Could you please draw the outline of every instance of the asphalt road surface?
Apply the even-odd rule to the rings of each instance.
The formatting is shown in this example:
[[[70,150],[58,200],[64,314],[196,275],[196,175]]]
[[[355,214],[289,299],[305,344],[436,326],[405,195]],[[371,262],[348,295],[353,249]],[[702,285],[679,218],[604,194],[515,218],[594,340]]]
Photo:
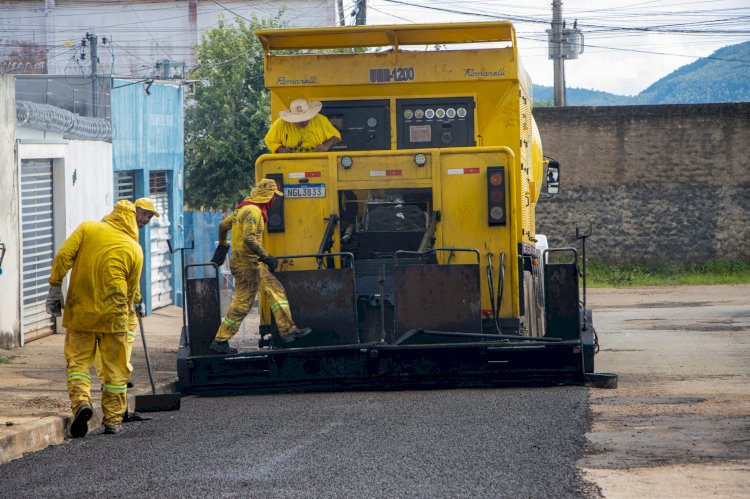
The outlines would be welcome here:
[[[0,466],[0,497],[459,497],[563,498],[597,496],[597,487],[583,480],[575,466],[585,443],[584,434],[589,427],[588,390],[582,387],[556,387],[548,388],[522,388],[289,394],[183,399],[181,411],[154,414],[152,421],[126,424],[123,433],[111,437],[96,430],[83,439],[73,440]]]

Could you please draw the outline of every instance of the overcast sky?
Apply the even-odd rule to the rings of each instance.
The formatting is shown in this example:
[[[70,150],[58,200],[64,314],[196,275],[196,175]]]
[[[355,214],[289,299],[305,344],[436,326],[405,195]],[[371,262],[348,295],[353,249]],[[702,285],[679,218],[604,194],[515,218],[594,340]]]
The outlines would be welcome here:
[[[681,66],[694,62],[699,57],[708,56],[720,47],[750,41],[750,0],[682,0],[563,0],[563,17],[570,28],[576,19],[585,37],[585,51],[577,60],[565,61],[566,87],[590,88],[625,95],[634,95]],[[551,86],[553,81],[552,61],[548,59],[547,37],[546,30],[550,28],[552,0],[368,0],[367,24],[390,24],[436,22],[458,22],[509,19],[515,21],[520,53],[524,64],[534,83]],[[737,70],[750,76],[750,61],[736,62]]]

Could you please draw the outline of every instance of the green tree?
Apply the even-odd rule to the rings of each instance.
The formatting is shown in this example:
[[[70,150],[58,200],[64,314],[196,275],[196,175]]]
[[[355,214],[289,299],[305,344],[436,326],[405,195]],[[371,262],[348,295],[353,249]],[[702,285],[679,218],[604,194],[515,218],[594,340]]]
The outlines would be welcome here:
[[[187,205],[193,209],[230,209],[247,193],[254,183],[254,167],[257,157],[267,151],[263,139],[270,125],[270,101],[268,91],[264,88],[263,67],[263,48],[253,33],[253,30],[284,27],[279,16],[268,20],[259,20],[254,16],[249,22],[237,17],[233,23],[223,22],[216,27],[204,31],[197,53],[196,64],[189,74],[190,79],[198,80],[193,99],[188,103],[185,115],[185,168],[186,176],[185,197]]]

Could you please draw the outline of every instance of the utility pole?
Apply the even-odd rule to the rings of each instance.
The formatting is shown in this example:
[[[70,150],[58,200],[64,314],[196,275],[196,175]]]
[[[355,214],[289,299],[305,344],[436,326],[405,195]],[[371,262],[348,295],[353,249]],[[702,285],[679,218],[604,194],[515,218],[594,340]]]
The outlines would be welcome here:
[[[562,0],[553,0],[553,14],[551,26],[552,29],[548,30],[549,58],[553,60],[554,68],[554,106],[563,108],[566,104],[566,90],[564,61],[569,59],[574,61],[584,50],[584,37],[582,32],[577,26],[577,20],[573,23],[573,28],[566,28],[562,13]]]
[[[339,24],[341,26],[345,26],[346,24],[344,13],[343,2],[343,0],[337,0],[337,8],[338,12]]]
[[[565,83],[564,62],[562,46],[563,33],[562,4],[562,0],[553,0],[553,12],[551,36],[552,37],[550,41],[551,45],[550,50],[554,66],[554,103],[555,107],[564,107],[566,98]]]
[[[88,42],[90,46],[91,72],[92,82],[92,117],[98,117],[98,61],[97,44],[98,38],[96,34],[92,34],[87,32],[85,38]]]
[[[356,0],[355,19],[355,25],[366,25],[367,0]]]

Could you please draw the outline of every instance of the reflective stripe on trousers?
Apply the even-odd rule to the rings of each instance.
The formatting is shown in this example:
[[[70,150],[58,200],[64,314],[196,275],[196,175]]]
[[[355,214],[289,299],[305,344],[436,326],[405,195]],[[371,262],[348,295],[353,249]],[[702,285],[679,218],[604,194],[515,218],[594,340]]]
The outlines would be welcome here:
[[[235,287],[233,299],[229,309],[216,335],[216,341],[227,341],[235,335],[252,306],[259,287],[264,296],[264,300],[269,303],[279,331],[282,336],[296,329],[283,285],[279,281],[264,265],[260,265],[256,268],[250,269],[233,269],[232,274],[235,280]]]
[[[67,384],[73,415],[84,404],[92,405],[90,391],[90,378],[88,372],[94,360],[96,351],[100,349],[102,364],[100,373],[103,384],[102,401],[103,423],[117,425],[121,424],[123,414],[126,408],[126,384],[131,372],[127,359],[127,333],[107,333],[80,331],[68,328],[66,333],[64,349],[67,367]]]

